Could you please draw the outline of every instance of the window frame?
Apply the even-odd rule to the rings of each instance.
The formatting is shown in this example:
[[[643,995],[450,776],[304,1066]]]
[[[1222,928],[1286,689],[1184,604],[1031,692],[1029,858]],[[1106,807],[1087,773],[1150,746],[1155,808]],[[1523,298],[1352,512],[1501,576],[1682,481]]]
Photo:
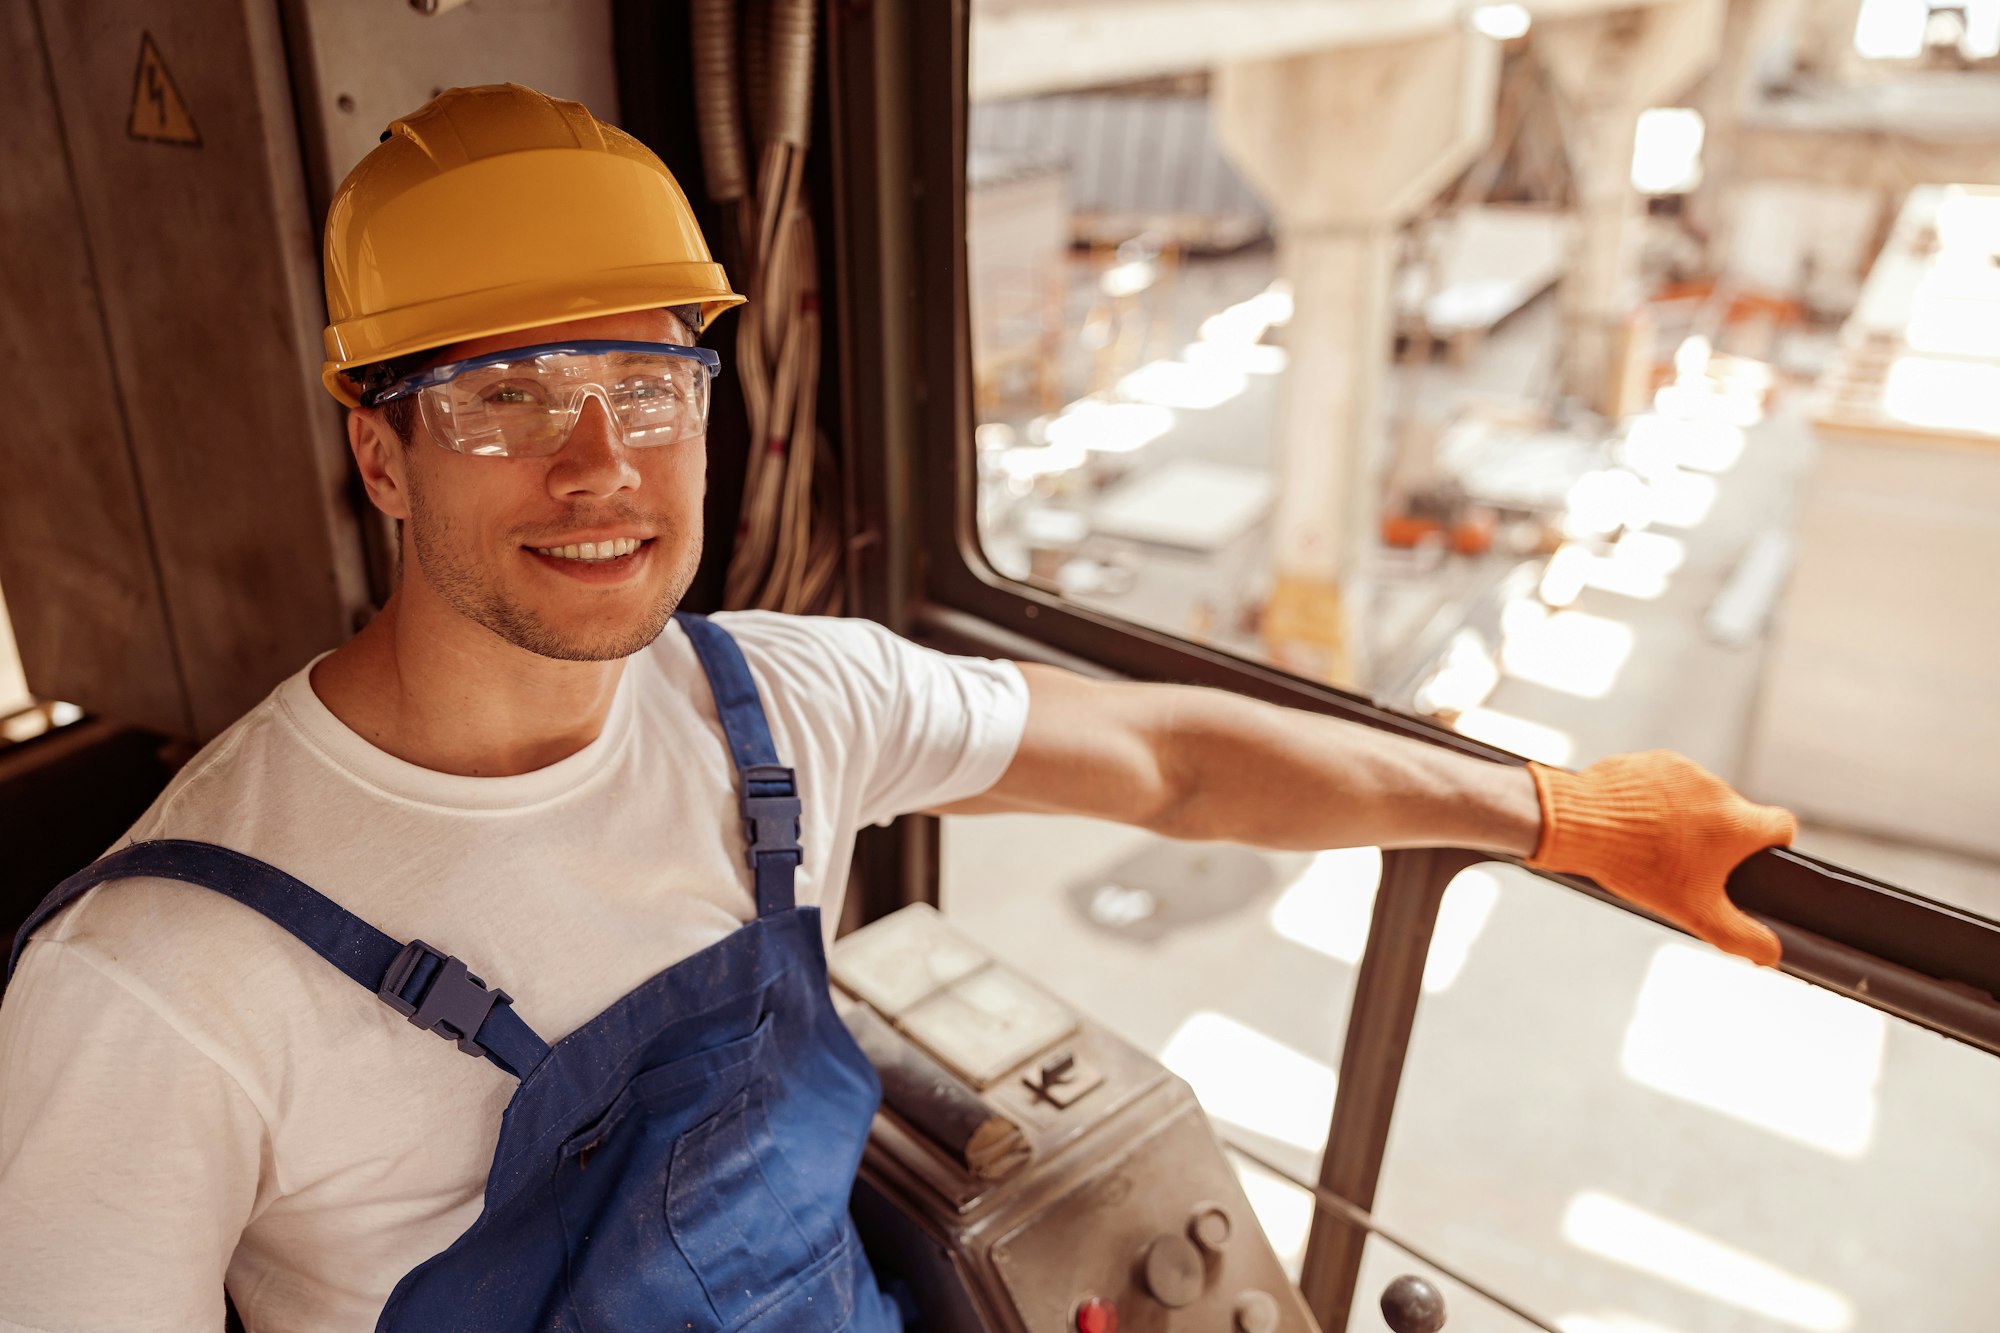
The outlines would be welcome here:
[[[965,236],[969,0],[855,0],[829,9],[828,54],[837,324],[847,353],[842,409],[852,530],[849,573],[857,610],[911,637],[949,651],[1050,662],[1094,675],[1201,684],[1367,725],[1502,763],[1523,758],[1341,690],[1065,602],[1049,592],[999,576],[978,546]],[[2000,1043],[2000,923],[1788,848],[1757,853],[1729,879],[1731,897],[1774,927],[1783,942],[1782,971],[1995,1055]],[[1439,902],[1452,877],[1472,863],[1510,859],[1456,848],[1387,851],[1366,950],[1357,972],[1320,1185],[1366,1208],[1374,1201]],[[1300,1286],[1325,1329],[1345,1326],[1366,1231],[1317,1206]],[[896,883],[857,884],[863,920],[936,895],[936,821],[909,821]],[[1584,879],[1542,876],[1631,913],[1656,919]]]

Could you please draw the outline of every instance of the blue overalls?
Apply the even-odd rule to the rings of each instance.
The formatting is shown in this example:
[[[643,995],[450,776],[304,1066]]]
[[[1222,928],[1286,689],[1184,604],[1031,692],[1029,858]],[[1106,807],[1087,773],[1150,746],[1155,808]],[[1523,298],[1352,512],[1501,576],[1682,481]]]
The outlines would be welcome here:
[[[707,675],[738,777],[757,900],[757,919],[648,980],[552,1046],[527,1027],[504,992],[487,986],[459,960],[418,940],[402,945],[277,868],[214,844],[169,840],[139,843],[110,854],[57,886],[20,931],[8,974],[34,928],[87,889],[106,880],[143,876],[177,879],[219,891],[265,914],[404,1016],[521,1079],[504,1115],[479,1218],[455,1243],[401,1279],[378,1321],[379,1330],[628,1330],[894,1333],[902,1322],[877,1286],[848,1213],[848,1199],[881,1086],[830,1003],[818,908],[794,905],[800,807],[793,770],[780,766],[752,677],[733,639],[703,618],[678,614]]]

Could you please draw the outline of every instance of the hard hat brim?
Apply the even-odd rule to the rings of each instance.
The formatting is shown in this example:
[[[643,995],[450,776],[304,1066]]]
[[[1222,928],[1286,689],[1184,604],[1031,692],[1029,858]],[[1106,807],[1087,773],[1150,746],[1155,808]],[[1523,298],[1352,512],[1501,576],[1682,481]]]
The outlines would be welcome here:
[[[359,407],[359,387],[347,373],[355,368],[430,349],[556,323],[655,308],[699,304],[704,328],[720,313],[746,300],[730,290],[721,265],[713,262],[673,262],[609,271],[585,282],[544,280],[446,297],[351,319],[325,328],[322,379],[327,390],[348,407]]]

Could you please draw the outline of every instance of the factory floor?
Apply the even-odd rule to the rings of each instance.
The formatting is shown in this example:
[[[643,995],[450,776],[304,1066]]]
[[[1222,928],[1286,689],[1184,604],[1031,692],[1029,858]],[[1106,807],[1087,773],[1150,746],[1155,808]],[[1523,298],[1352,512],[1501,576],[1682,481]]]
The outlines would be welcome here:
[[[1702,1333],[1989,1330],[2000,1287],[1984,1252],[2000,1221],[2000,1062],[1790,979],[1746,965],[1512,867],[1486,866],[1461,875],[1443,904],[1376,1209],[1386,1224],[1564,1333]],[[942,905],[977,940],[1188,1078],[1222,1132],[1309,1179],[1328,1125],[1344,1024],[1380,860],[1366,848],[1311,856],[1168,843],[1135,830],[1081,820],[1004,816],[945,821]],[[1753,535],[1787,513],[1812,445],[1795,409],[1780,402],[1701,508],[1667,531],[1681,549],[1664,585],[1645,598],[1589,587],[1571,608],[1578,636],[1500,684],[1485,706],[1490,739],[1573,765],[1618,750],[1669,745],[1733,776],[1759,688],[1760,646],[1718,647],[1702,620]],[[1822,856],[1989,915],[2000,914],[2000,866],[1810,827],[1800,845]],[[1544,301],[1501,328],[1463,369],[1439,363],[1397,372],[1414,402],[1533,375],[1550,350],[1554,315]],[[1311,1210],[1304,1192],[1249,1167],[1244,1182],[1278,1251],[1296,1266]],[[1204,432],[1204,447],[1266,465],[1269,393],[1239,398],[1230,429]],[[1371,1239],[1351,1329],[1381,1330],[1373,1302],[1391,1276],[1424,1266]],[[1448,1333],[1511,1333],[1529,1326],[1447,1279]],[[1183,618],[1160,582],[1139,619]]]

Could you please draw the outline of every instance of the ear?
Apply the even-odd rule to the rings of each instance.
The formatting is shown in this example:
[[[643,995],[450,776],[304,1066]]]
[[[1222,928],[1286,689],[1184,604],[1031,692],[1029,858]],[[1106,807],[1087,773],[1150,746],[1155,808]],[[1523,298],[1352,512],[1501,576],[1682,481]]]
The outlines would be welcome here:
[[[388,517],[400,520],[409,518],[407,466],[407,448],[376,409],[357,408],[349,410],[346,421],[350,447],[371,502]]]

